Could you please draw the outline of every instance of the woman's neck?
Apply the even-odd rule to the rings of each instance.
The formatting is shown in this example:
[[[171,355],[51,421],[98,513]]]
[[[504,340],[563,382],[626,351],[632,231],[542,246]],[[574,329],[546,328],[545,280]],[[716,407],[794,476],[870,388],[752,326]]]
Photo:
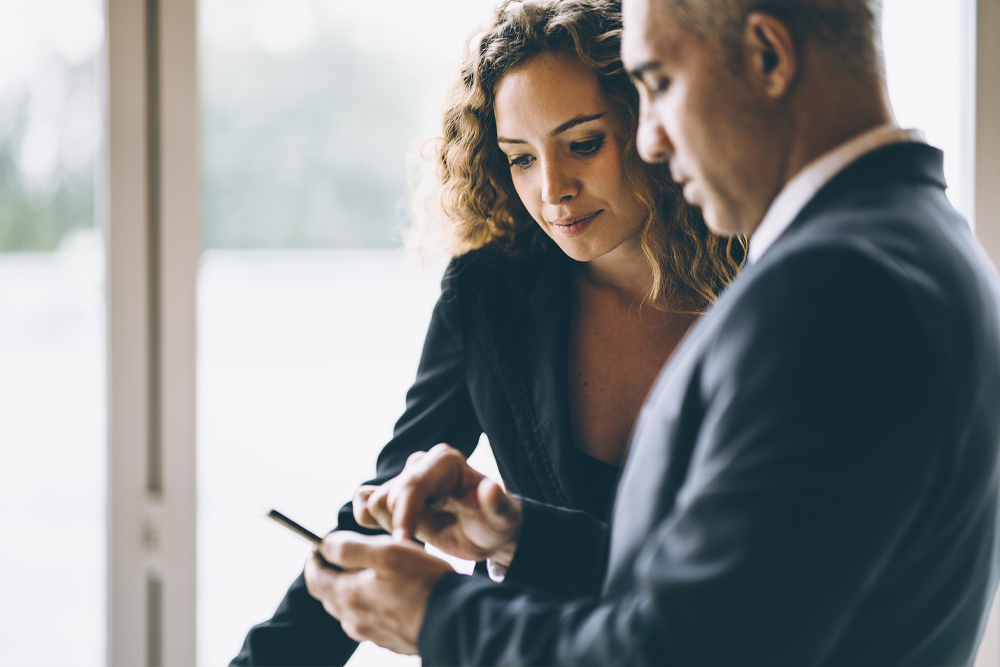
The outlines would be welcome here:
[[[581,269],[582,274],[595,288],[615,291],[623,301],[631,302],[640,301],[647,296],[653,283],[653,274],[637,237],[622,244],[607,254],[582,264]]]

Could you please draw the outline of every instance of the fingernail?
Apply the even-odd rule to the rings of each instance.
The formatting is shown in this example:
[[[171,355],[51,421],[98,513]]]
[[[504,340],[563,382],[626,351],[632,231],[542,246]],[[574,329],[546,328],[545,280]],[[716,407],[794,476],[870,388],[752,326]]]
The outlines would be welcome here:
[[[398,528],[393,531],[392,536],[394,541],[401,542],[405,541],[405,533],[402,528]]]

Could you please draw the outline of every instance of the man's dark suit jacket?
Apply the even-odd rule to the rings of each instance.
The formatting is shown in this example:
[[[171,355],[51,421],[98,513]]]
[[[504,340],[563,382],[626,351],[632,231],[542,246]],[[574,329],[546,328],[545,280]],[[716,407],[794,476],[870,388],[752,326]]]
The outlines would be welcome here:
[[[1000,337],[997,275],[967,225],[946,201],[941,153],[923,143],[886,146],[857,160],[825,186],[759,261],[749,267],[692,330],[663,371],[640,414],[613,510],[604,586],[571,600],[550,591],[551,582],[562,582],[563,559],[595,551],[584,522],[538,503],[526,502],[520,545],[504,584],[456,575],[445,576],[432,593],[419,643],[424,664],[488,664],[691,665],[761,664],[970,665],[998,579],[998,444],[1000,440]]]
[[[570,268],[573,262],[551,243],[542,252],[518,261],[486,248],[453,261],[442,280],[442,293],[431,318],[416,379],[407,394],[406,410],[397,423],[393,437],[378,457],[377,477],[367,483],[380,484],[398,475],[410,454],[445,441],[470,456],[485,431],[508,489],[521,496],[607,519],[619,469],[582,454],[573,444],[568,407],[568,342]],[[301,575],[291,586],[272,618],[251,628],[233,665],[344,665],[357,646],[306,589]],[[574,587],[599,581],[599,571],[589,563],[568,577]],[[340,510],[338,529],[373,533],[356,525],[350,502]]]

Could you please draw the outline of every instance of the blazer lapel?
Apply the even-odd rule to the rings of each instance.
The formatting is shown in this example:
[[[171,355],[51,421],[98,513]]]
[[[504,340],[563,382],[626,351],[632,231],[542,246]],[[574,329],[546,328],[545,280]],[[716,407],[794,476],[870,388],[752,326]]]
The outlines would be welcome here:
[[[478,295],[490,339],[486,348],[494,350],[498,380],[506,393],[527,459],[548,503],[568,508],[571,494],[556,472],[564,468],[566,447],[573,447],[569,418],[567,381],[568,373],[567,349],[569,314],[569,260],[558,251],[550,250],[535,261],[514,264],[511,274],[495,281],[498,288]]]

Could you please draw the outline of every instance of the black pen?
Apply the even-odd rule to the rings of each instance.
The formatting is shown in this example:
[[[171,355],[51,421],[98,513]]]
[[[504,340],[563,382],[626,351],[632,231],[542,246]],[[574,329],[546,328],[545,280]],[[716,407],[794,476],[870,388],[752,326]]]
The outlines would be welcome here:
[[[315,547],[317,556],[324,566],[339,572],[344,572],[343,568],[326,560],[319,550],[322,538],[276,510],[272,509],[268,512],[267,516],[273,520],[311,542]]]

